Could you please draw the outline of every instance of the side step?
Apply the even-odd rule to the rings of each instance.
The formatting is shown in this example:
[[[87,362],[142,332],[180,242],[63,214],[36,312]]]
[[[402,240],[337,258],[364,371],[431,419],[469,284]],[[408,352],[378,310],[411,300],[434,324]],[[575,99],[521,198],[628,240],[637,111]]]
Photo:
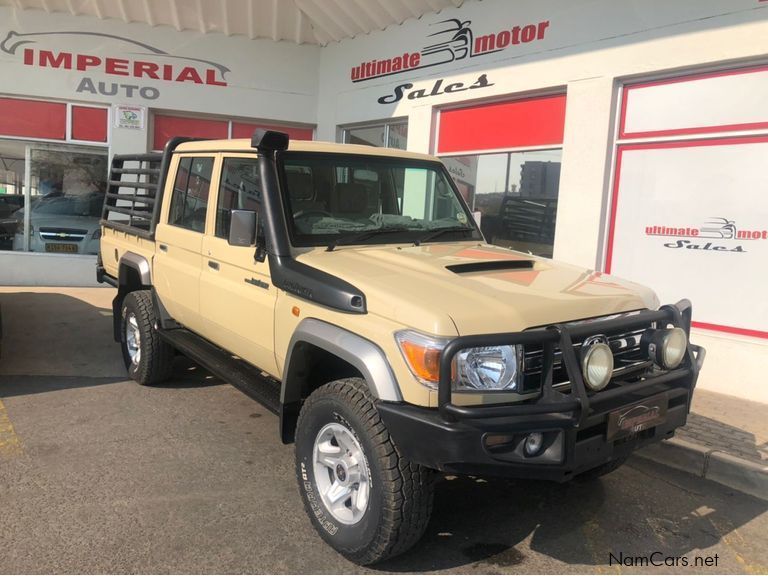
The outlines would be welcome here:
[[[162,330],[158,332],[160,337],[182,353],[203,366],[218,377],[234,386],[247,395],[260,403],[275,414],[279,414],[280,404],[280,383],[253,367],[187,330],[179,328],[171,330]]]

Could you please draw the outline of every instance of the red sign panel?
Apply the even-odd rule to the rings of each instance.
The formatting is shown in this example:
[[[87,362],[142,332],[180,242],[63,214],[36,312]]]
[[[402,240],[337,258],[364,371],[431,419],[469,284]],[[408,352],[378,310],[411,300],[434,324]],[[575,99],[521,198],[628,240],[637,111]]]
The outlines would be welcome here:
[[[211,120],[159,115],[155,115],[154,120],[153,150],[162,150],[169,139],[176,136],[180,136],[215,139],[226,139],[228,135],[228,122],[223,120]]]
[[[566,94],[480,105],[442,111],[440,117],[437,154],[554,145],[559,146],[563,141],[566,103]]]
[[[250,138],[256,129],[274,130],[287,133],[291,139],[298,140],[313,140],[313,129],[273,125],[253,124],[237,122],[233,122],[232,129],[232,138]]]
[[[9,136],[63,140],[66,138],[66,104],[62,103],[6,98],[0,98],[0,135]]]
[[[108,111],[104,108],[99,108],[79,106],[72,106],[72,139],[93,142],[107,142],[107,135]]]

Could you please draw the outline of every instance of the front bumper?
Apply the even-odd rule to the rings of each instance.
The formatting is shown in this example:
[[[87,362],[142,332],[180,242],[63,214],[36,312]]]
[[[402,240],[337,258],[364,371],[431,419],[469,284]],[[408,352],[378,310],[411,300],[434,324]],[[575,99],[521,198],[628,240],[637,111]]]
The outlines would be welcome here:
[[[593,335],[648,327],[678,326],[690,333],[691,307],[689,302],[683,300],[674,306],[666,306],[657,311],[645,311],[613,319],[570,325],[559,325],[516,333],[461,337],[447,344],[441,358],[441,379],[438,390],[439,410],[398,403],[380,402],[378,406],[381,417],[403,456],[424,466],[452,473],[495,475],[565,481],[578,474],[629,454],[638,447],[672,436],[676,428],[685,424],[697,378],[705,356],[705,349],[689,344],[685,361],[675,370],[656,373],[631,382],[615,381],[601,393],[588,391],[582,379],[580,365],[573,343]],[[504,344],[542,345],[544,363],[542,387],[538,398],[520,403],[503,405],[459,406],[451,402],[451,362],[456,353],[465,348]],[[616,417],[639,405],[658,407],[661,414],[650,427],[640,426],[643,430],[615,433]],[[553,388],[552,369],[555,346],[559,348],[571,385],[567,394]],[[525,438],[530,432],[542,432],[545,446],[540,453],[528,457],[523,449]]]

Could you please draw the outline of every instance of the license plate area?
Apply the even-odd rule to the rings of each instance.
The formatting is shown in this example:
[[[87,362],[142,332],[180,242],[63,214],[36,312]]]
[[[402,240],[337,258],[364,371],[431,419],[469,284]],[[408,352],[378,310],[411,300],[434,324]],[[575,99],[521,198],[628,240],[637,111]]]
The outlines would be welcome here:
[[[45,252],[64,253],[78,253],[78,244],[56,243],[45,243]]]
[[[607,440],[609,441],[632,436],[666,421],[668,405],[668,398],[666,394],[660,394],[621,408],[610,413],[608,418],[607,429]]]

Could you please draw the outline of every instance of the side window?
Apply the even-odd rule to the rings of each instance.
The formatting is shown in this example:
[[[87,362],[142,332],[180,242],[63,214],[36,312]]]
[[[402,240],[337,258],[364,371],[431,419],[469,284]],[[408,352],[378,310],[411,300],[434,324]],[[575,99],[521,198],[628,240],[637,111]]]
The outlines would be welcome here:
[[[214,159],[210,157],[189,157],[181,159],[175,179],[169,214],[168,223],[180,227],[197,232],[204,232],[205,222]]]
[[[232,210],[242,210],[259,211],[261,203],[261,189],[258,165],[256,158],[224,158],[218,198],[216,216],[215,236],[224,239],[228,238]]]

